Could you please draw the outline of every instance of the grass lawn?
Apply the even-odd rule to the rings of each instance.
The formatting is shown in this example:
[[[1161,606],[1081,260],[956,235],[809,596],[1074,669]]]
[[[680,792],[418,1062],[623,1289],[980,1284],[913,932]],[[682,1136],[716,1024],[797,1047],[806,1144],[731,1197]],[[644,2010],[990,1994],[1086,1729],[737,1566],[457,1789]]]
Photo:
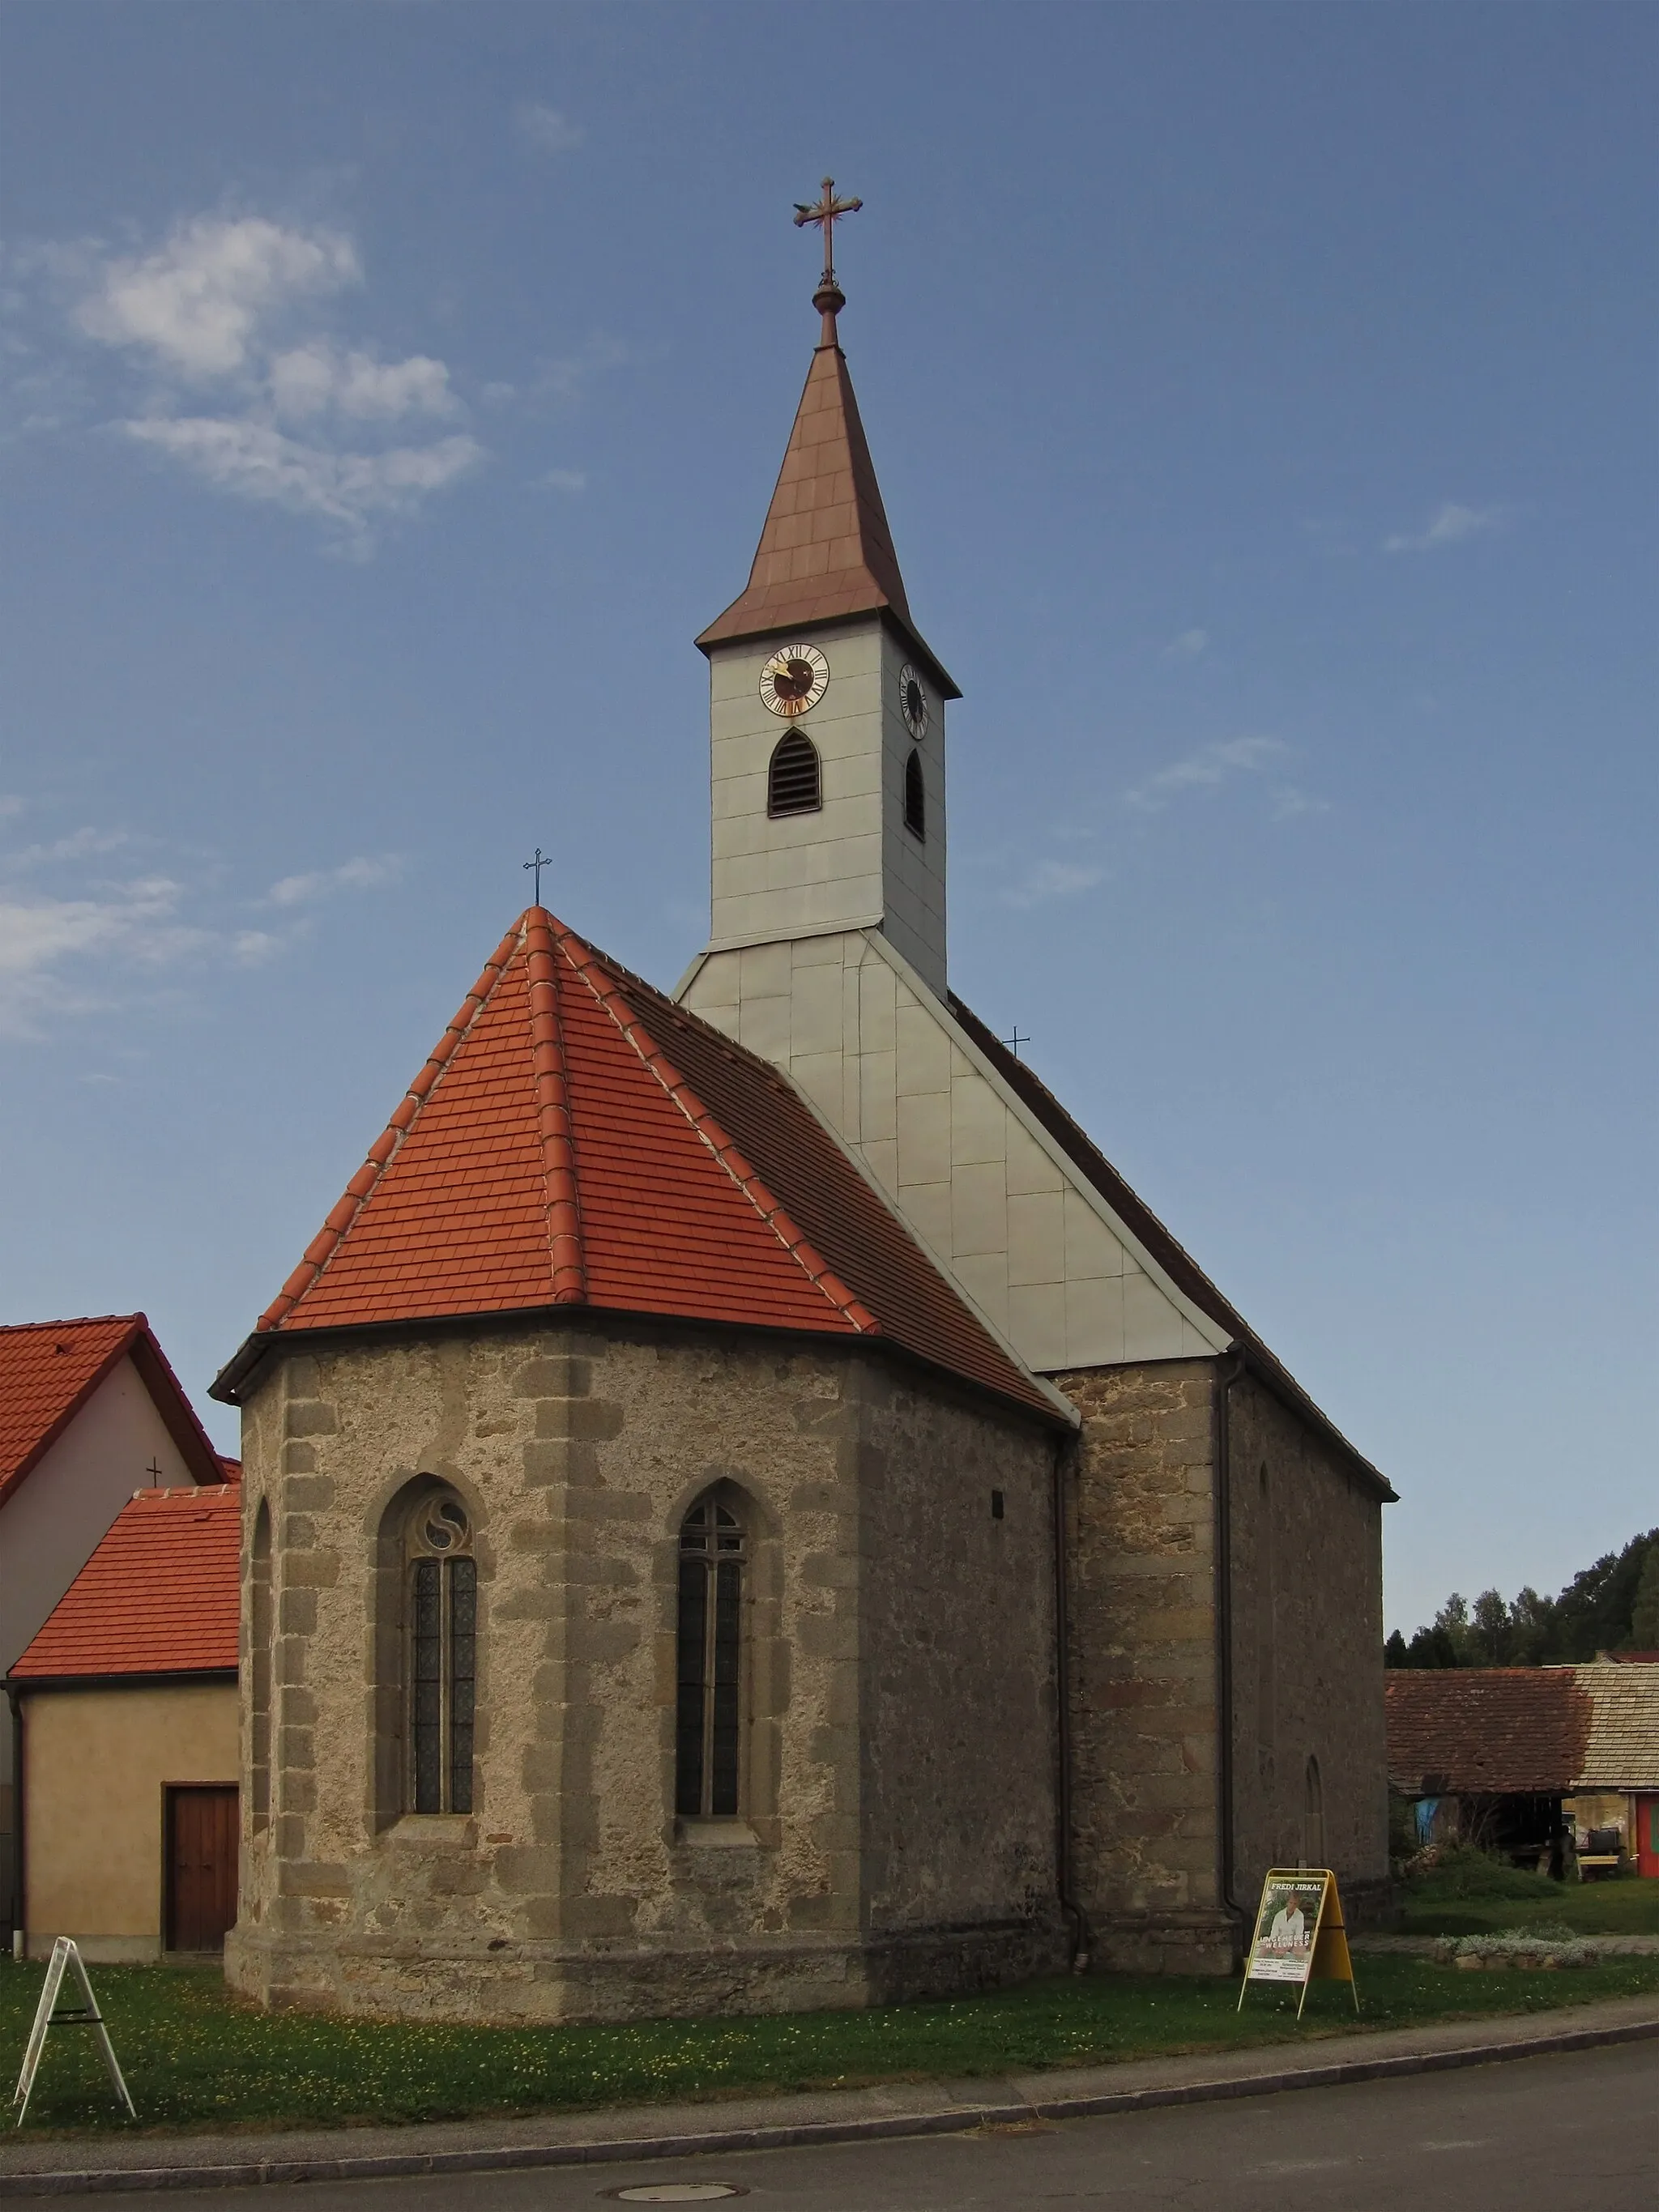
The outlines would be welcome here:
[[[291,2013],[268,2015],[230,2001],[216,1971],[103,1967],[92,1977],[143,2128],[170,2130],[325,2123],[397,2122],[538,2112],[1070,2065],[1317,2038],[1355,2025],[1346,1985],[1315,1984],[1300,2027],[1291,1999],[1254,1985],[1239,2016],[1236,1982],[1118,1976],[1055,1979],[957,2002],[777,2017],[532,2030],[404,2026]],[[1595,1998],[1659,1991],[1659,1959],[1635,1959],[1565,1972],[1467,1973],[1392,1954],[1358,1961],[1364,2026],[1401,2027],[1460,2016],[1540,2010]],[[51,2035],[26,2125],[35,2132],[122,2127],[88,2036],[71,2027]],[[0,1963],[0,2065],[19,2063],[45,1969]]]
[[[1564,1923],[1585,1935],[1659,1935],[1659,1880],[1631,1878],[1588,1882],[1561,1882],[1505,1869],[1494,1870],[1491,1891],[1465,1880],[1461,1869],[1445,1881],[1436,1872],[1417,1878],[1405,1887],[1403,1931],[1407,1934],[1464,1936],[1521,1929],[1540,1921]]]

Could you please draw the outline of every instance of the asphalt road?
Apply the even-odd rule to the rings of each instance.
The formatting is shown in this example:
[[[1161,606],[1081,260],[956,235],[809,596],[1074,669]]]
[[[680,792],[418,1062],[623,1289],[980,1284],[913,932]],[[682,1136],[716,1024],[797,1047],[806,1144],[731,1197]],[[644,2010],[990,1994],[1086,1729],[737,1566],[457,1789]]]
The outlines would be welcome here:
[[[732,2185],[753,2199],[743,2212],[1027,2212],[1027,2208],[1100,2206],[1110,2212],[1544,2212],[1562,2206],[1649,2207],[1659,2197],[1659,2044],[1648,2042],[1425,2076],[1021,2129],[807,2149],[461,2177],[144,2195],[143,2204],[179,2212],[607,2212],[623,2191],[677,2189]]]

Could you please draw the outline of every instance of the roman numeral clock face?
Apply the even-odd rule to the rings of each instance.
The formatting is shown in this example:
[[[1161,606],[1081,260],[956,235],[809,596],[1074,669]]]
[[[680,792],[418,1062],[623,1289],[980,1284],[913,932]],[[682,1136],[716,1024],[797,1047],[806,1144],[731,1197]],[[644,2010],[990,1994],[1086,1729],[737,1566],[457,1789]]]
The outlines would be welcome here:
[[[791,719],[805,713],[823,697],[830,678],[829,665],[823,654],[815,647],[805,643],[786,646],[767,660],[760,677],[759,691],[763,702],[773,714]]]

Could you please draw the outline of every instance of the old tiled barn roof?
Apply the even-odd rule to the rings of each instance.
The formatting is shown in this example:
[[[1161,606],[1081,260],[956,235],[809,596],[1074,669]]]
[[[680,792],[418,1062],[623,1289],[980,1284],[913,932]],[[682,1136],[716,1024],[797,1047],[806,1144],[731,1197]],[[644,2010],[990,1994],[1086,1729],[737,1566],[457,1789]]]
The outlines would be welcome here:
[[[238,1662],[240,1490],[234,1483],[201,1487],[139,1491],[123,1510],[11,1671],[14,1678],[33,1681],[234,1670]]]
[[[1570,1668],[1492,1669],[1389,1669],[1385,1674],[1389,1777],[1392,1786],[1407,1795],[1510,1793],[1561,1794],[1573,1788],[1583,1771],[1590,1724],[1590,1701]]]
[[[124,1358],[131,1356],[185,1462],[198,1482],[216,1483],[221,1480],[218,1459],[142,1312],[0,1327],[0,1505],[5,1503]]]
[[[932,1364],[1059,1420],[1057,1404],[988,1333],[779,1073],[606,960],[540,907],[531,907],[507,933],[319,1234],[215,1390],[231,1398],[270,1334],[405,1320],[579,1307],[886,1341]]]
[[[1579,1666],[1572,1670],[1579,1686],[1589,1697],[1591,1713],[1587,1747],[1578,1782],[1585,1789],[1618,1790],[1659,1790],[1659,1666],[1622,1661]]]
[[[845,359],[837,345],[827,343],[815,352],[744,592],[696,639],[702,648],[875,611],[890,616],[921,653],[948,698],[960,695],[916,634]]]

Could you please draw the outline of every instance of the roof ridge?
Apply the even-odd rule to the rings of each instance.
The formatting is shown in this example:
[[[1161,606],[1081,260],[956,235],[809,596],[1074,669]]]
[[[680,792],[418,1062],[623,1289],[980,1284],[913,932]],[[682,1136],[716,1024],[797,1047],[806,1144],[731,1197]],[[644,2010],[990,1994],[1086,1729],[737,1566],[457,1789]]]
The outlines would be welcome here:
[[[586,1304],[587,1291],[580,1199],[562,1027],[554,918],[538,904],[528,909],[525,920],[538,1133],[541,1146],[553,1304]]]
[[[527,916],[521,915],[502,939],[406,1091],[382,1133],[276,1297],[258,1319],[256,1334],[277,1328],[327,1267],[390,1160],[394,1157],[461,1042],[490,999],[520,941]]]
[[[45,1331],[116,1323],[148,1325],[147,1316],[142,1310],[125,1313],[66,1316],[53,1320],[0,1324],[0,1334],[19,1334],[29,1331]]]
[[[576,934],[555,919],[554,927],[560,951],[641,1060],[810,1280],[860,1334],[881,1334],[879,1322],[813,1246],[721,1125],[647,1030],[606,963]]]

